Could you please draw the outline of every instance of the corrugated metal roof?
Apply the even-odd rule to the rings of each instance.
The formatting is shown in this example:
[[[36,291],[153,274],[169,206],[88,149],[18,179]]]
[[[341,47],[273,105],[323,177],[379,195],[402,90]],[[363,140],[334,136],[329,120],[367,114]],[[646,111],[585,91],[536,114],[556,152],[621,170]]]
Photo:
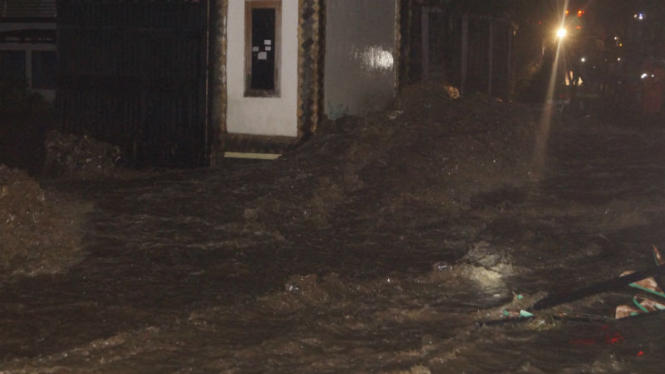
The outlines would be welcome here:
[[[55,18],[57,13],[56,10],[56,0],[0,0],[0,15],[4,18]]]

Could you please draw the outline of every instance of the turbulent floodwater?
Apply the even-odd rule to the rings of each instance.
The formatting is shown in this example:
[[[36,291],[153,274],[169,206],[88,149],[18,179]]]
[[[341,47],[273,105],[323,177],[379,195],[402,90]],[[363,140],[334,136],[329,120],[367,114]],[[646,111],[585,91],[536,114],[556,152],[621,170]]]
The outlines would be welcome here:
[[[651,244],[665,247],[662,229],[665,222],[665,132],[658,128],[622,128],[582,122],[553,129],[545,179],[523,187],[503,188],[476,196],[453,214],[428,208],[371,218],[350,209],[340,217],[310,222],[283,214],[278,220],[262,220],[248,202],[271,196],[278,173],[272,164],[236,162],[219,169],[173,173],[113,182],[52,182],[48,188],[95,205],[84,227],[84,260],[64,274],[14,278],[0,285],[0,373],[548,373],[661,373],[665,357],[662,314],[621,321],[612,320],[616,305],[631,303],[632,290],[622,289],[549,310],[530,322],[484,325],[482,321],[501,319],[504,306],[527,306],[548,292],[562,292],[617,276],[625,270],[652,267]],[[563,311],[582,320],[560,320],[553,317]],[[363,195],[356,205],[373,204],[372,195]]]

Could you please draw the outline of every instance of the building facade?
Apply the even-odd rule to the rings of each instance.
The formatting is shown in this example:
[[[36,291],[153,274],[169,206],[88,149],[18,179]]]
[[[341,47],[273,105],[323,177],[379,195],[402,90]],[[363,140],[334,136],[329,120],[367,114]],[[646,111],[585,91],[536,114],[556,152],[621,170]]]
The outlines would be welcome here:
[[[0,83],[6,87],[11,86],[25,87],[30,91],[42,94],[46,100],[51,101],[55,100],[57,54],[56,49],[56,18],[57,14],[55,0],[0,0]]]
[[[67,132],[86,133],[118,145],[138,164],[173,166],[203,166],[218,163],[225,157],[260,155],[278,156],[286,148],[313,133],[324,115],[334,119],[344,115],[360,115],[385,108],[397,93],[400,53],[400,0],[170,0],[166,1],[58,0],[58,26],[60,62],[58,94],[62,128]]]

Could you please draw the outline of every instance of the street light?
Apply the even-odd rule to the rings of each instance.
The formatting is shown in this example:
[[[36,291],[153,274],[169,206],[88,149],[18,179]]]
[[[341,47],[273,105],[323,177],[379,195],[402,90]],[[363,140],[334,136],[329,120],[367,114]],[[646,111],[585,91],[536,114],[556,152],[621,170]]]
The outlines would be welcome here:
[[[556,35],[558,39],[562,39],[565,38],[566,34],[567,34],[567,30],[564,28],[560,28],[556,31]]]

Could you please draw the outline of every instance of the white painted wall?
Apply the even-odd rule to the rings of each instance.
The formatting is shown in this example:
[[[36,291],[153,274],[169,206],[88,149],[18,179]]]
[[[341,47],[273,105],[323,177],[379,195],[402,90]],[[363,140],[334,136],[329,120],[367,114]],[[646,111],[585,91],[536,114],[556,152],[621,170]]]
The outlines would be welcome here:
[[[324,97],[325,113],[331,120],[346,115],[365,115],[370,112],[384,110],[396,95],[397,81],[398,57],[396,51],[396,8],[399,4],[399,0],[326,0],[326,43]]]
[[[280,87],[280,97],[244,97],[245,85],[244,69],[245,60],[245,0],[229,0],[228,8],[227,41],[227,95],[228,99],[227,116],[227,129],[229,133],[278,136],[297,136],[297,87],[298,81],[297,74],[298,38],[297,34],[298,20],[298,0],[282,0],[281,38]]]

